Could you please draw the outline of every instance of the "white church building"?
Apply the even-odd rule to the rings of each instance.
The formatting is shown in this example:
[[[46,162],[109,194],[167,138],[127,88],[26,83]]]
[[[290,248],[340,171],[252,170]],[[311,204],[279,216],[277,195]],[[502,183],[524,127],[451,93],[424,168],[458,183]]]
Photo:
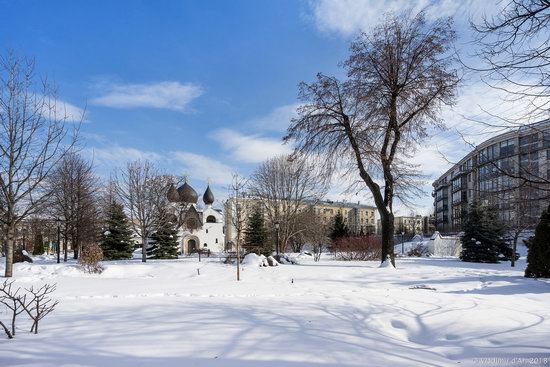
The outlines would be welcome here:
[[[215,199],[209,184],[202,197],[204,208],[197,207],[198,199],[198,193],[186,182],[176,189],[174,185],[170,186],[167,193],[167,197],[173,208],[175,216],[182,216],[181,221],[183,223],[178,232],[178,239],[180,247],[180,252],[184,254],[189,254],[199,250],[204,251],[210,250],[215,253],[224,251],[225,245],[224,239],[225,237],[224,218],[221,210],[212,208]]]

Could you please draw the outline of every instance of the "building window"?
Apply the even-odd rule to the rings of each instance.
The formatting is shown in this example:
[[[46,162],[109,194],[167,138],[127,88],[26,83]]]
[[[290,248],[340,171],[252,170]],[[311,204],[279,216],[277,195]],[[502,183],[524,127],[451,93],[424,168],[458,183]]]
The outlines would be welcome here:
[[[507,158],[505,159],[501,159],[498,163],[499,169],[504,172],[509,174],[515,172],[514,162],[512,158]]]
[[[550,131],[547,131],[543,133],[543,147],[545,148],[549,148],[550,146]]]
[[[480,153],[479,158],[480,162],[486,162],[492,160],[497,156],[498,156],[498,144],[494,144],[481,150]]]
[[[535,152],[531,152],[523,154],[520,155],[520,165],[524,171],[528,172],[526,173],[537,174],[538,172],[538,153],[536,150]]]
[[[514,154],[515,147],[515,143],[514,139],[509,139],[504,141],[500,142],[500,155],[501,157],[510,155]]]
[[[218,238],[216,238],[215,241],[215,243],[218,243]]]
[[[519,141],[520,151],[525,152],[536,150],[538,147],[538,133],[522,136],[519,139]]]

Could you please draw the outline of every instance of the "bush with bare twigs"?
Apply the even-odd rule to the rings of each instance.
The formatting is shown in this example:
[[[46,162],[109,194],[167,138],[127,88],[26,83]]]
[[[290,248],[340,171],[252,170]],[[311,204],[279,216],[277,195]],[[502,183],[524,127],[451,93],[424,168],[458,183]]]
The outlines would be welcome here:
[[[335,255],[336,259],[340,260],[349,261],[358,260],[362,261],[369,260],[376,260],[380,258],[382,249],[382,242],[380,236],[351,236],[349,237],[342,237],[334,241],[332,245],[332,248]]]
[[[412,257],[418,257],[427,256],[429,253],[429,251],[427,247],[421,243],[419,244],[418,244],[407,252],[407,256]]]
[[[87,273],[100,273],[104,270],[100,263],[103,259],[103,253],[101,248],[98,244],[92,243],[94,244],[89,244],[82,249],[81,255],[79,259],[79,263]]]
[[[58,303],[58,300],[53,300],[50,296],[56,289],[56,284],[46,284],[37,288],[33,286],[29,288],[24,288],[24,292],[18,287],[13,287],[14,281],[6,280],[0,286],[0,303],[4,305],[7,309],[11,311],[11,326],[9,329],[0,319],[0,325],[4,330],[10,340],[15,336],[15,327],[17,316],[24,312],[27,314],[32,321],[30,332],[37,334],[39,323],[42,319],[54,310]]]

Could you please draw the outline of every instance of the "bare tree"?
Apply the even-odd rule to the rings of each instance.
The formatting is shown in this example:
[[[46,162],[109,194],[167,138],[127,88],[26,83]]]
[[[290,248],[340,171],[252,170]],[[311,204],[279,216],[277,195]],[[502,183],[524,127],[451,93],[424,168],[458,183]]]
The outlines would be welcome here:
[[[304,230],[297,236],[302,237],[302,242],[310,244],[312,246],[314,262],[320,261],[322,253],[330,241],[331,225],[323,221],[321,216],[315,213],[315,208],[311,207],[302,212],[300,216],[300,226]]]
[[[17,316],[25,311],[23,307],[26,303],[26,295],[20,295],[20,288],[13,289],[13,285],[14,281],[5,280],[0,286],[0,303],[7,307],[11,312],[12,315],[11,320],[11,330],[8,330],[6,326],[2,324],[4,329],[6,333],[10,339],[14,337],[16,333],[16,328],[15,328]]]
[[[30,331],[35,333],[33,334],[38,334],[38,330],[39,322],[50,313],[54,311],[59,302],[60,301],[54,300],[49,296],[56,290],[56,284],[45,284],[37,289],[33,286],[24,289],[29,293],[29,299],[27,300],[20,297],[18,299],[21,305],[33,322]]]
[[[284,252],[289,244],[292,238],[305,229],[300,226],[300,213],[308,208],[308,206],[316,204],[327,192],[327,181],[325,176],[315,163],[303,157],[282,155],[263,162],[252,175],[250,189],[250,194],[263,204],[270,228],[273,232],[275,223],[279,223],[280,250]]]
[[[0,219],[7,233],[7,243],[5,277],[11,277],[13,273],[14,238],[17,225],[23,220],[42,208],[43,204],[49,199],[50,193],[44,185],[45,178],[49,176],[53,168],[72,147],[76,139],[77,125],[73,125],[74,132],[71,137],[67,124],[68,118],[61,110],[54,91],[45,81],[38,87],[34,82],[34,62],[21,59],[10,54],[5,58],[0,58],[0,197],[4,207]]]
[[[84,242],[93,237],[97,229],[97,219],[98,215],[97,196],[99,188],[96,176],[94,175],[92,162],[88,162],[76,152],[70,152],[61,160],[47,180],[52,193],[50,210],[54,217],[62,219],[64,224],[63,234],[64,242],[64,261],[67,261],[67,241],[70,240],[74,253],[74,258],[77,259]]]
[[[476,60],[481,61],[481,66],[466,65],[469,69],[481,75],[483,81],[492,88],[504,94],[503,104],[522,107],[515,114],[507,110],[505,114],[486,111],[482,119],[471,119],[490,131],[507,131],[513,128],[519,128],[520,140],[538,136],[542,134],[544,147],[550,143],[550,134],[547,129],[550,110],[550,0],[507,0],[501,2],[502,7],[496,15],[482,18],[479,23],[470,22],[474,31],[475,42],[478,47],[475,52]],[[524,167],[511,171],[502,170],[496,163],[490,163],[501,175],[510,177],[518,188],[532,188],[541,197],[548,198],[550,190],[550,178],[546,171]],[[520,146],[520,155],[537,154],[536,149],[527,152]],[[474,148],[463,135],[463,139]]]
[[[523,102],[526,108],[520,117],[497,116],[504,122],[515,125],[522,125],[527,121],[534,121],[548,118],[550,110],[550,0],[506,0],[501,10],[494,17],[484,17],[479,24],[472,23],[479,49],[475,54],[482,62],[482,67],[478,68],[470,67],[477,71],[481,71],[485,82],[492,87],[505,93],[509,102]]]
[[[247,218],[247,202],[246,193],[249,181],[247,178],[243,177],[236,173],[233,173],[231,183],[228,188],[229,196],[225,204],[226,210],[226,215],[229,216],[230,221],[236,232],[236,245],[237,267],[237,281],[240,281],[240,261],[241,243],[243,239],[243,234],[245,230],[245,225]]]
[[[146,262],[147,256],[146,251],[148,238],[153,234],[159,222],[159,213],[163,211],[158,209],[166,204],[167,182],[156,167],[150,161],[136,161],[127,164],[126,168],[121,171],[121,176],[117,183],[117,192],[124,205],[129,212],[129,216],[134,232],[141,238],[142,244],[142,262]]]
[[[351,55],[344,65],[349,75],[345,81],[318,73],[317,81],[311,84],[301,83],[299,96],[303,103],[289,129],[284,141],[296,141],[296,152],[323,157],[326,168],[332,172],[341,163],[353,177],[359,176],[363,187],[367,188],[372,195],[381,219],[383,247],[381,257],[383,262],[388,255],[395,263],[393,250],[394,222],[393,206],[395,198],[404,201],[413,194],[418,185],[418,173],[414,165],[409,163],[419,142],[427,136],[431,128],[439,128],[443,126],[439,113],[442,106],[454,104],[456,87],[459,81],[450,49],[455,38],[451,19],[439,19],[428,25],[423,12],[413,17],[388,15],[385,21],[370,32],[361,34],[351,45]]]

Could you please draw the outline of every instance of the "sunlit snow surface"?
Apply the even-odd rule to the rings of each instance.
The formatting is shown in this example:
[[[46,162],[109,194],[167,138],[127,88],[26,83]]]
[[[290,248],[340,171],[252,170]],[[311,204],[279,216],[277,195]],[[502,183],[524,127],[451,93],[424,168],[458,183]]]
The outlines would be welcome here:
[[[16,338],[11,341],[0,335],[0,366],[258,366],[262,367],[335,366],[423,366],[480,365],[478,358],[550,358],[550,286],[549,282],[523,278],[524,259],[513,269],[508,264],[469,264],[453,259],[417,258],[397,259],[397,269],[379,267],[379,262],[339,262],[327,257],[318,264],[303,256],[299,265],[283,265],[276,267],[243,266],[240,283],[235,280],[235,266],[225,265],[217,259],[191,258],[172,261],[148,261],[145,265],[138,261],[105,262],[105,272],[100,275],[83,274],[74,262],[57,265],[53,258],[40,258],[33,264],[15,264],[17,286],[57,282],[58,289],[54,296],[61,301],[57,310],[43,320],[38,335],[28,334],[30,325],[22,320]],[[8,316],[2,309],[0,316],[5,322]]]

